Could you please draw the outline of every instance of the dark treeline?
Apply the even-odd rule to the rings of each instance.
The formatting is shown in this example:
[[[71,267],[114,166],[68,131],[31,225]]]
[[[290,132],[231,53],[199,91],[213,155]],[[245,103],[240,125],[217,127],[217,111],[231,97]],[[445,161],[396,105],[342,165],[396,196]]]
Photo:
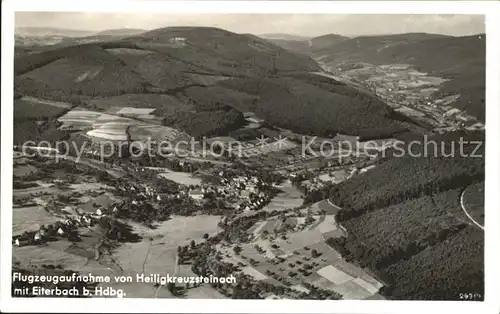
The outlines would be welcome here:
[[[224,135],[236,129],[245,125],[245,121],[242,113],[231,108],[225,107],[223,110],[205,111],[194,112],[188,111],[177,111],[174,114],[163,119],[163,125],[171,127],[177,128],[195,137]]]
[[[376,209],[404,202],[411,199],[461,187],[484,180],[484,156],[485,146],[480,143],[464,144],[461,153],[457,139],[462,138],[463,142],[481,139],[482,133],[473,133],[464,137],[460,134],[451,134],[427,139],[427,142],[436,141],[436,145],[409,146],[411,141],[400,146],[400,150],[389,150],[384,158],[386,162],[382,162],[366,174],[356,176],[333,187],[330,191],[331,201],[343,208],[337,215],[338,221],[345,221]],[[418,139],[424,144],[425,139]],[[453,157],[449,154],[453,152]]]
[[[312,83],[293,78],[260,78],[232,79],[219,82],[220,85],[242,92],[260,97],[254,105],[256,114],[267,122],[299,133],[334,137],[338,133],[353,134],[362,129],[392,128],[396,131],[401,130],[401,125],[387,117],[391,109],[378,99],[348,86],[336,85],[329,85],[330,89],[321,88]]]
[[[326,241],[347,259],[374,270],[386,285],[381,292],[390,299],[445,299],[460,300],[460,293],[464,290],[477,294],[476,299],[481,299],[484,291],[482,255],[483,246],[482,231],[468,225],[466,220],[453,214],[461,211],[460,199],[461,191],[469,185],[484,181],[484,132],[456,132],[430,138],[426,141],[436,140],[437,146],[414,147],[411,155],[400,156],[398,149],[391,149],[379,161],[373,170],[335,185],[329,192],[333,202],[342,208],[336,215],[336,219],[348,232],[347,236]],[[406,139],[403,146],[407,154],[411,142],[416,140],[425,141],[420,137],[413,136]],[[451,154],[454,144],[456,149],[455,154]],[[464,147],[459,148],[460,139]]]

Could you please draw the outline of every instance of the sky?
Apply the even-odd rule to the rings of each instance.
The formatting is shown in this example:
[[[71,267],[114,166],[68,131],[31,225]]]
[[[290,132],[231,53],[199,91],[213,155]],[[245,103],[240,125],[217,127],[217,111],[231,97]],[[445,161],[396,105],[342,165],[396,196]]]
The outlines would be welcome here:
[[[118,13],[74,12],[16,12],[15,19],[15,27],[46,27],[65,28],[81,30],[100,31],[108,29],[137,28],[146,30],[171,26],[204,26],[217,27],[238,33],[266,34],[283,33],[305,36],[318,36],[331,33],[348,36],[407,33],[412,32],[436,33],[457,36],[471,35],[485,32],[484,15],[374,15],[332,14],[176,14],[154,13]]]

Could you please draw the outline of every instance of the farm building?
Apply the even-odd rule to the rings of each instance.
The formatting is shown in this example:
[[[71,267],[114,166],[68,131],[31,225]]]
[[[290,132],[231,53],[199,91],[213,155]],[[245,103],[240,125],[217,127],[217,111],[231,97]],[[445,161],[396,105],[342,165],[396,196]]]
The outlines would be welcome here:
[[[188,192],[189,197],[193,199],[194,200],[202,200],[204,197],[204,193],[199,189],[194,189],[196,190],[192,190]]]

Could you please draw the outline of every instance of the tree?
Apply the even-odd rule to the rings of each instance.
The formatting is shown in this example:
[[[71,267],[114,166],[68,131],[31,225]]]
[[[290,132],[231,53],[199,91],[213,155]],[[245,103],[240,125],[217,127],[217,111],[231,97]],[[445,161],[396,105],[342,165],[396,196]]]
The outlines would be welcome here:
[[[210,234],[206,233],[203,235],[203,239],[207,240],[209,237],[209,235]]]
[[[241,253],[242,249],[241,247],[237,245],[237,246],[234,247],[233,250],[236,255],[239,255]]]
[[[191,249],[193,249],[194,248],[196,244],[194,240],[191,240],[190,245]]]

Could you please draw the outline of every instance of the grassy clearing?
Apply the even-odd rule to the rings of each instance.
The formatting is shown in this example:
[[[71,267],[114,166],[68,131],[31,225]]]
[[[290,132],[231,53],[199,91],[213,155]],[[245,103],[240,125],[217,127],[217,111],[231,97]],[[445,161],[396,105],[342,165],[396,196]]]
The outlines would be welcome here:
[[[14,100],[14,117],[17,119],[48,119],[60,116],[69,110],[73,105],[67,103],[41,99],[29,96],[25,96]]]
[[[18,235],[26,231],[34,231],[38,230],[41,226],[53,223],[59,220],[47,212],[43,207],[39,206],[29,206],[27,207],[21,207],[13,209],[13,220],[12,231],[13,235]]]
[[[226,299],[227,297],[221,294],[215,289],[208,285],[202,285],[200,286],[195,288],[191,288],[187,290],[187,295],[186,293],[187,298],[192,299]]]
[[[146,108],[153,108],[159,110],[170,110],[179,109],[187,106],[181,101],[173,96],[154,94],[126,94],[122,95],[102,98],[97,98],[87,101],[89,107],[98,110],[108,110],[114,107],[123,107]]]
[[[67,242],[59,241],[57,242],[50,242],[43,246],[33,246],[13,247],[13,256],[18,260],[27,265],[30,264],[36,266],[40,266],[44,264],[55,265],[60,265],[66,269],[79,269],[88,263],[88,259],[77,255],[68,253],[61,249],[61,245],[66,246],[71,244]]]
[[[193,177],[191,174],[182,172],[169,172],[167,173],[160,173],[159,176],[183,185],[201,185],[202,181],[202,179],[201,178]]]

